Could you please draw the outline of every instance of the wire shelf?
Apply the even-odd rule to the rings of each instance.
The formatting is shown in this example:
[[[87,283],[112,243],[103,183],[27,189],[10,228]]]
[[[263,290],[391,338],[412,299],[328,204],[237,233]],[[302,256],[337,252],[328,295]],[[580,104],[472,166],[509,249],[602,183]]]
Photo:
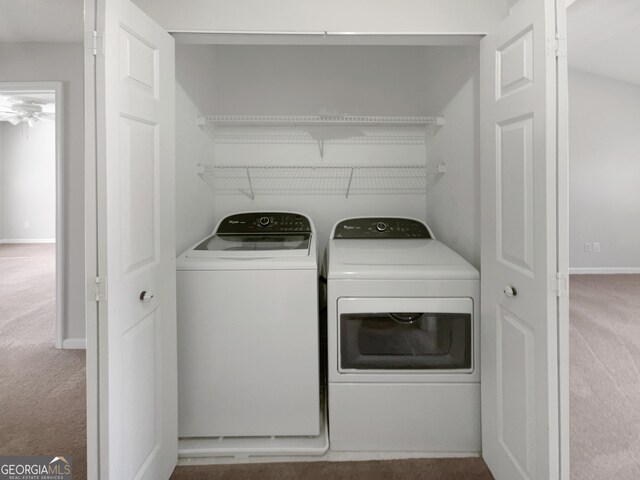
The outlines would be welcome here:
[[[199,166],[199,175],[212,189],[215,194],[244,194],[254,199],[256,195],[276,195],[280,194],[295,195],[320,194],[333,195],[341,194],[348,198],[351,194],[421,194],[425,193],[429,180],[445,173],[444,165],[440,165],[436,171],[429,171],[423,166],[355,166],[351,167],[333,166],[308,166],[302,167],[280,166]]]
[[[331,144],[425,144],[444,124],[444,117],[410,116],[249,116],[224,115],[207,115],[198,118],[199,125],[217,143],[296,144],[318,144],[322,155],[325,142]]]

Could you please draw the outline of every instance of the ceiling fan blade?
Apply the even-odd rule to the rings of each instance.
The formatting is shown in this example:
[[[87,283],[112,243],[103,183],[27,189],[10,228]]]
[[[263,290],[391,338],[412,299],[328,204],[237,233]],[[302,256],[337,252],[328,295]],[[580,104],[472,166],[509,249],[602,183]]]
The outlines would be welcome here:
[[[17,115],[15,115],[6,119],[14,126],[20,123],[23,119]]]
[[[55,113],[44,112],[36,115],[39,119],[53,121],[55,120]]]
[[[34,127],[37,122],[38,122],[38,118],[34,116],[31,116],[26,119],[27,122],[30,127]]]

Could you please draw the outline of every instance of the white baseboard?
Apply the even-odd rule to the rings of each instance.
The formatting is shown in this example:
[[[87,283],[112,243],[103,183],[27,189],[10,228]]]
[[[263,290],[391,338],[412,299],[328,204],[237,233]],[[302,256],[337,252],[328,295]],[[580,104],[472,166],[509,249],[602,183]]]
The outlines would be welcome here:
[[[66,338],[68,339],[64,339],[62,345],[62,349],[86,349],[86,338]]]
[[[29,244],[34,243],[32,244],[44,243],[51,244],[56,243],[56,238],[48,238],[46,239],[0,239],[0,244]]]
[[[575,275],[582,274],[640,274],[640,267],[577,267],[575,268],[569,268],[569,274]]]

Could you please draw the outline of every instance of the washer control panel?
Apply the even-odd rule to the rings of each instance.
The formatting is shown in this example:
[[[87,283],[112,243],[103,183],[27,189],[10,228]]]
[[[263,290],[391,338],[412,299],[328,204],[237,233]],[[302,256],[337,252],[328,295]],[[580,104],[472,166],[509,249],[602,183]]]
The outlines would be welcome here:
[[[292,213],[274,212],[258,212],[254,213],[245,213],[232,215],[225,218],[220,224],[216,233],[220,234],[281,233],[311,233],[311,227],[309,219],[302,215]]]
[[[431,237],[427,228],[424,224],[416,220],[401,218],[388,218],[384,217],[376,218],[369,217],[365,218],[358,218],[348,219],[341,222],[336,226],[334,234],[334,239],[429,239]]]

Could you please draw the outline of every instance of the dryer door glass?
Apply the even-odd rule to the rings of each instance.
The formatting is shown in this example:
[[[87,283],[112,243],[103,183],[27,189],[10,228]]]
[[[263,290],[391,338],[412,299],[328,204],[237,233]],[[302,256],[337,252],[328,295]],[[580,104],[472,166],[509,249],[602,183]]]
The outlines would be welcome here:
[[[404,312],[400,313],[385,312],[383,313],[341,313],[340,318],[340,366],[342,370],[470,370],[472,355],[471,348],[472,342],[471,313]]]

